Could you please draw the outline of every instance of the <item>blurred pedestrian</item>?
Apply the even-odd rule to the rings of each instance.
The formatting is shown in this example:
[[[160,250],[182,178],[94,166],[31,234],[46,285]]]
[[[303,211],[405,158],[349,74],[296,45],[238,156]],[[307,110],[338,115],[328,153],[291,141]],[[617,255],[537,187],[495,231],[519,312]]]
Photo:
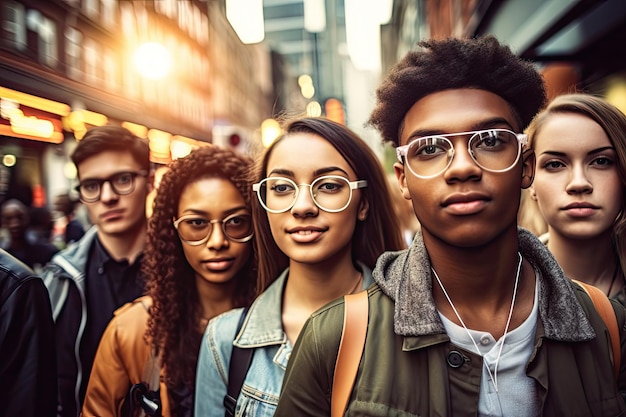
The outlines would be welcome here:
[[[141,259],[146,238],[146,221],[145,211],[146,197],[153,186],[147,141],[136,137],[125,128],[114,126],[103,126],[90,129],[74,150],[72,160],[76,166],[79,180],[78,191],[94,225],[77,243],[58,253],[46,267],[43,276],[51,298],[57,335],[57,350],[59,369],[59,416],[76,417],[80,412],[95,353],[102,334],[116,309],[144,294],[144,281],[140,273]]]
[[[23,262],[32,269],[36,271],[41,271],[42,267],[46,264],[59,249],[44,238],[40,238],[39,233],[31,233],[30,210],[25,204],[16,199],[11,199],[4,202],[1,207],[2,227],[8,230],[9,234],[9,241],[5,245],[4,249],[11,254]]]
[[[85,231],[80,221],[75,218],[75,213],[77,202],[71,199],[68,193],[56,195],[53,204],[54,209],[57,213],[57,217],[55,220],[54,228],[56,236],[60,239],[59,246],[64,247],[79,240],[84,235]]]

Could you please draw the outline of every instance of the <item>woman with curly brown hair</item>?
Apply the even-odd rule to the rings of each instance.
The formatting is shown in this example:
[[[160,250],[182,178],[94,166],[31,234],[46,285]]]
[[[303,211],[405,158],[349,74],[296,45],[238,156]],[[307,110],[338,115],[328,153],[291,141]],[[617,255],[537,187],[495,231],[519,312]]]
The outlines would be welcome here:
[[[150,383],[160,372],[160,409],[163,416],[188,416],[192,414],[196,361],[202,333],[209,319],[232,308],[248,305],[256,293],[256,271],[253,246],[250,201],[251,186],[245,178],[252,160],[229,151],[212,146],[197,149],[188,156],[173,162],[161,180],[149,223],[147,244],[144,256],[143,269],[148,278],[147,289],[149,295],[119,309],[102,337],[87,390],[83,414],[103,416],[135,415],[136,397],[128,392],[146,393],[149,387],[133,384]]]

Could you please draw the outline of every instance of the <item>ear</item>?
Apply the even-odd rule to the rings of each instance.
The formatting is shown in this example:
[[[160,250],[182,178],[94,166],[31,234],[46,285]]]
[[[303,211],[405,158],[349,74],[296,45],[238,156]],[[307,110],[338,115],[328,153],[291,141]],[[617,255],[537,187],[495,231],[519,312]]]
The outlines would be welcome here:
[[[529,195],[532,200],[537,201],[537,197],[535,189],[531,185],[528,190],[529,191]]]
[[[393,165],[397,180],[399,184],[401,192],[404,198],[411,201],[411,198],[406,181],[406,177],[404,171],[404,165],[399,162],[397,162]]]
[[[365,221],[367,218],[369,210],[369,202],[364,199],[362,199],[360,203],[358,212],[357,217],[359,221]]]
[[[527,149],[523,152],[522,157],[523,164],[522,171],[522,183],[521,185],[523,189],[527,189],[532,185],[534,178],[535,168],[535,164],[536,160],[534,152],[532,149]]]
[[[155,173],[152,169],[149,174],[146,178],[146,183],[147,191],[146,189],[147,195],[155,189]]]

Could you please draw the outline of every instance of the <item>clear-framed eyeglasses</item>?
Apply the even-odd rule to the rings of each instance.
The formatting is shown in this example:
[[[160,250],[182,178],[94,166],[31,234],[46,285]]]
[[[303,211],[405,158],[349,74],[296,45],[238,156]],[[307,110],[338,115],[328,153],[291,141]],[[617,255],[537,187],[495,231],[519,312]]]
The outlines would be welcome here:
[[[234,214],[222,219],[208,219],[200,215],[194,214],[189,214],[173,220],[173,225],[176,229],[181,241],[189,245],[196,246],[204,244],[208,241],[212,233],[214,224],[220,224],[224,235],[231,241],[241,243],[249,241],[253,235],[253,228],[250,214]]]
[[[453,145],[449,138],[457,136],[469,136],[468,143],[468,152],[476,164],[483,169],[490,172],[505,172],[513,168],[519,160],[523,146],[528,142],[527,134],[518,134],[506,129],[490,129],[484,130],[419,137],[407,144],[396,148],[397,157],[400,162],[408,166],[409,170],[418,178],[427,179],[435,177],[446,171],[451,164],[455,154]]]
[[[108,182],[113,192],[118,195],[127,195],[131,193],[135,190],[135,180],[137,176],[145,177],[148,175],[148,171],[141,171],[137,172],[123,172],[117,173],[106,178],[90,179],[86,179],[82,181],[74,188],[79,192],[80,200],[85,203],[92,203],[97,202],[100,198],[103,185]]]
[[[256,193],[260,203],[266,211],[273,213],[282,213],[288,211],[294,206],[299,194],[300,188],[304,186],[308,187],[312,200],[321,210],[332,213],[342,211],[348,207],[352,198],[353,190],[367,187],[367,180],[350,181],[344,177],[336,175],[328,175],[317,178],[310,184],[298,184],[289,178],[281,177],[268,177],[253,185],[253,189]]]

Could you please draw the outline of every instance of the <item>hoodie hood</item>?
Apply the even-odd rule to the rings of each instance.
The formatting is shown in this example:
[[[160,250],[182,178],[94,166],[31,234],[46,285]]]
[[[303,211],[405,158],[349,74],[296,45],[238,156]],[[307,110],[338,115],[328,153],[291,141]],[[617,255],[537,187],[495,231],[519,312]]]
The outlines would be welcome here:
[[[418,232],[411,246],[406,251],[386,252],[380,256],[373,272],[374,281],[381,287],[383,292],[395,302],[394,321],[394,332],[402,336],[420,336],[445,333],[445,328],[439,316],[432,294],[432,273],[428,253],[424,245],[422,233]],[[549,250],[531,232],[518,227],[519,249],[523,257],[531,263],[539,280],[539,316],[544,328],[546,337],[555,340],[567,342],[590,340],[595,337],[595,333],[574,293],[573,285],[569,279],[564,276],[563,272]]]

